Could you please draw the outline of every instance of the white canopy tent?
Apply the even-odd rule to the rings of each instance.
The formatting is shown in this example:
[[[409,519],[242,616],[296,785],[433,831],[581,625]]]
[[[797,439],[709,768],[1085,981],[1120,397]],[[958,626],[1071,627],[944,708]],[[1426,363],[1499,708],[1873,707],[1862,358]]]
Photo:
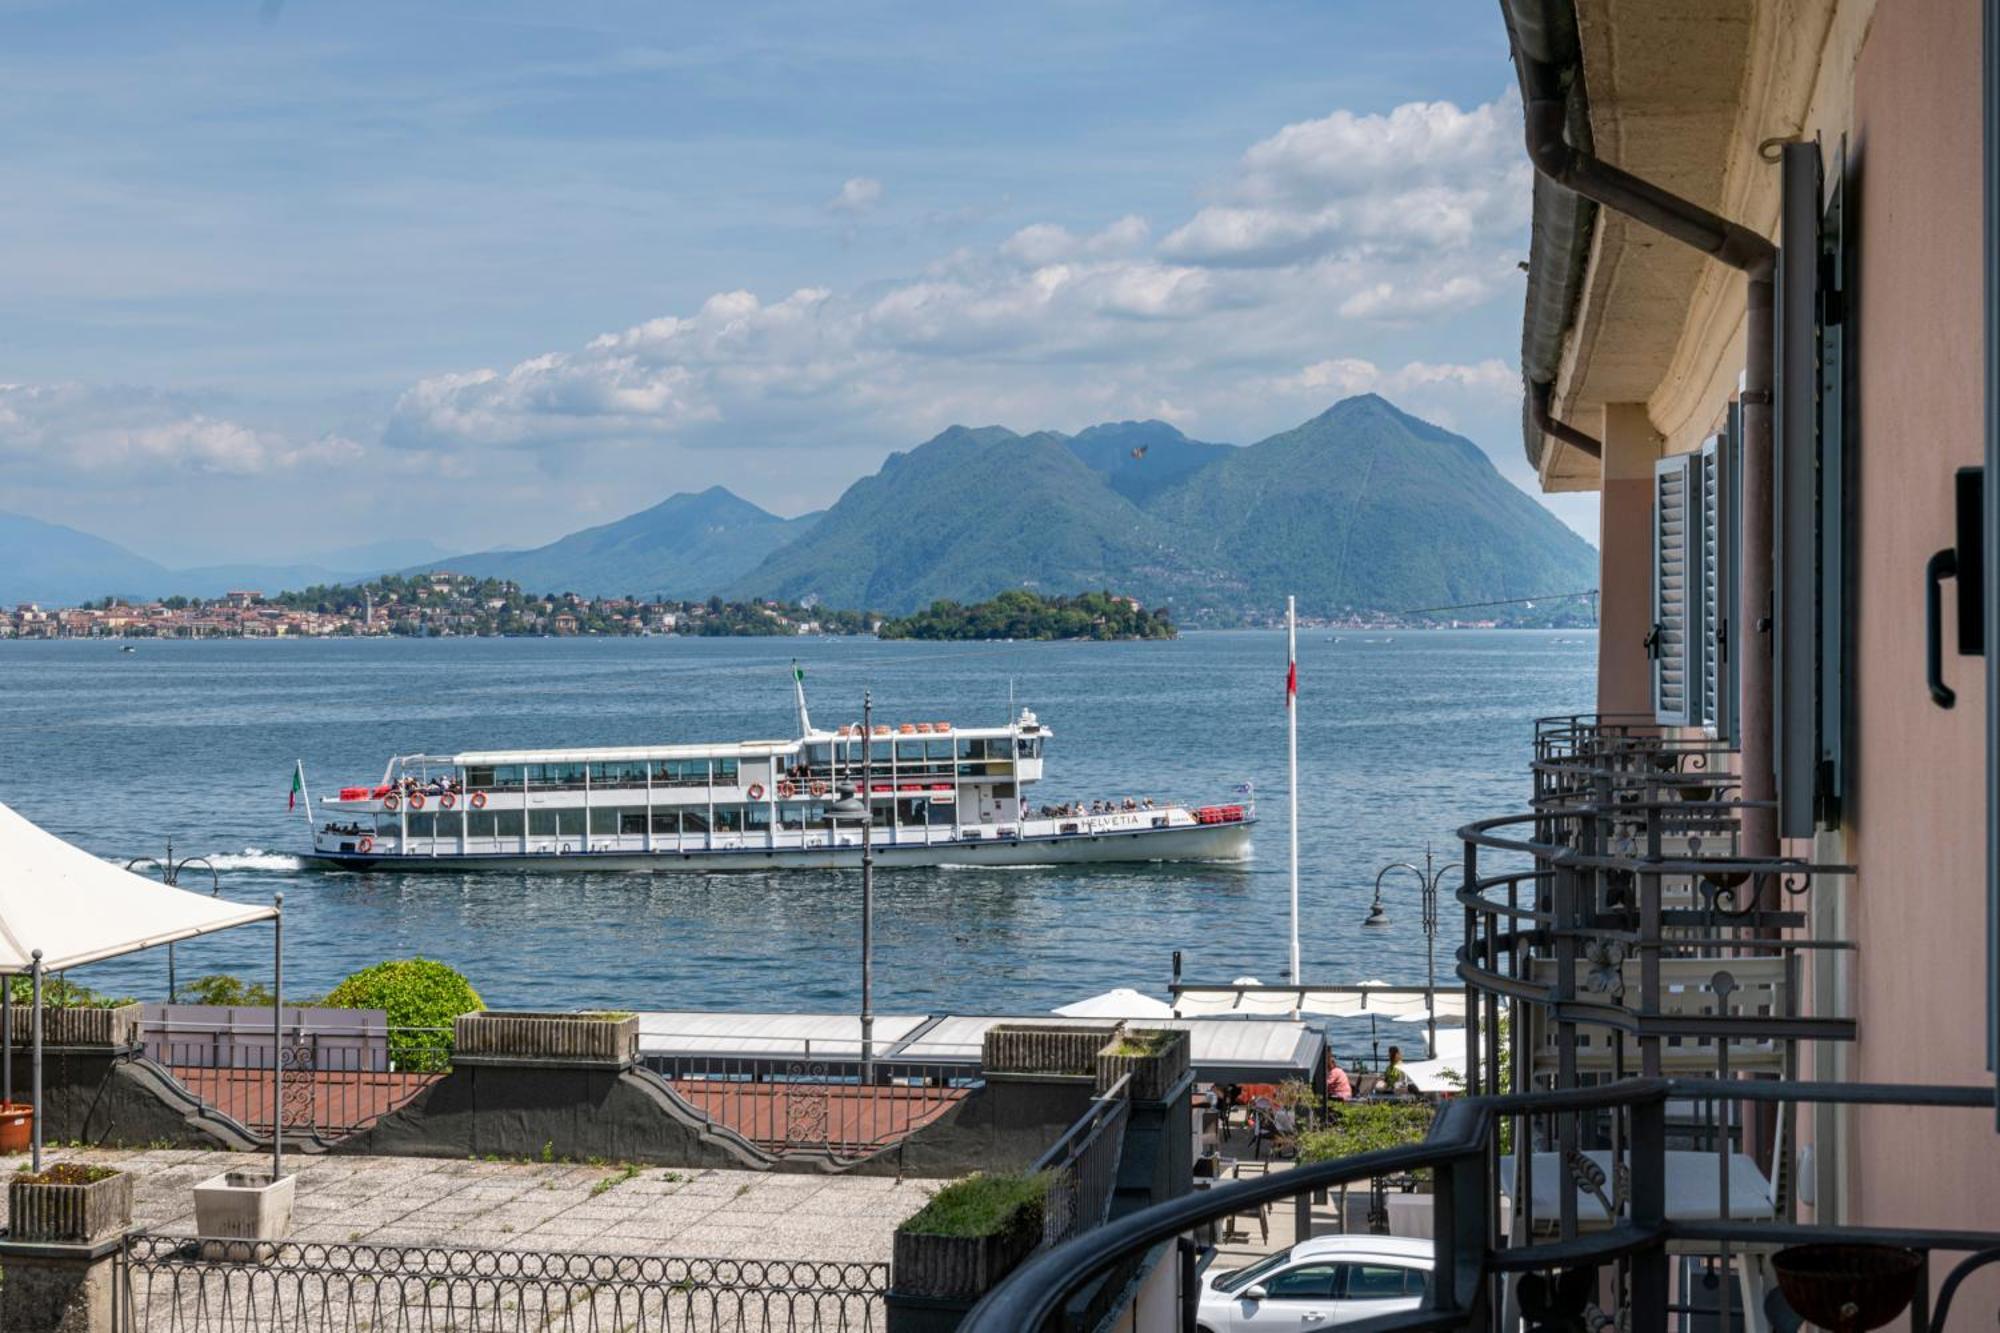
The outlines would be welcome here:
[[[1170,1019],[1175,1016],[1172,1005],[1129,987],[1121,987],[1056,1008],[1052,1012],[1057,1015],[1068,1017],[1124,1019]]]
[[[273,906],[254,906],[185,891],[121,869],[39,827],[0,803],[0,978],[27,976],[33,979],[33,1165],[39,1171],[42,1139],[42,980],[47,974],[258,921],[274,921],[274,1033],[282,987],[281,895]],[[274,1107],[282,1105],[280,1039],[273,1049]],[[280,1135],[274,1132],[273,1174],[281,1167]],[[11,1086],[11,1033],[4,1054]],[[0,992],[11,1009],[11,987]]]

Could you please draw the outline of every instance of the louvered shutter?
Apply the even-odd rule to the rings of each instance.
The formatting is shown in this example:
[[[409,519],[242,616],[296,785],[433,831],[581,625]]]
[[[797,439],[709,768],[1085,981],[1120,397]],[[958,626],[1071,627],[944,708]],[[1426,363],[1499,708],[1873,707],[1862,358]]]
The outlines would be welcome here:
[[[1654,714],[1660,725],[1683,726],[1695,724],[1700,718],[1700,674],[1701,604],[1698,481],[1695,455],[1684,454],[1660,460],[1655,466],[1653,623],[1650,638]]]
[[[1735,652],[1737,591],[1736,433],[1739,427],[1739,409],[1731,405],[1728,430],[1705,443],[1700,452],[1699,510],[1700,514],[1700,564],[1704,614],[1701,653],[1701,721],[1710,734],[1727,743],[1734,740],[1738,681]]]

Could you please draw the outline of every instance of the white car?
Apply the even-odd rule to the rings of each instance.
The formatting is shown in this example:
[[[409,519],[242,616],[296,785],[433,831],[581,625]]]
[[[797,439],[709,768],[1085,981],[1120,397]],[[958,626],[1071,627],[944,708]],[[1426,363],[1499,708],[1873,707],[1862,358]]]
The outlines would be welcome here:
[[[1204,1273],[1197,1317],[1201,1333],[1291,1333],[1326,1329],[1386,1314],[1417,1310],[1429,1285],[1433,1261],[1432,1242],[1427,1239],[1369,1235],[1336,1235],[1310,1239],[1238,1270]]]

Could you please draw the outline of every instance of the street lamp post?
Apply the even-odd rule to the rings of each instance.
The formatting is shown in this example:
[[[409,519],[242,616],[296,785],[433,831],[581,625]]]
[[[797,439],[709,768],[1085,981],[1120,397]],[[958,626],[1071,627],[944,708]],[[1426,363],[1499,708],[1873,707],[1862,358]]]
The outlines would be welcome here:
[[[190,857],[175,861],[172,840],[168,837],[164,861],[149,857],[136,858],[128,862],[127,871],[136,871],[141,865],[150,866],[158,870],[166,887],[177,887],[181,872],[192,866],[207,870],[211,876],[211,896],[219,895],[219,876],[210,862],[204,857]],[[176,953],[172,942],[167,945],[169,1003],[177,1003]]]
[[[1439,887],[1446,872],[1463,866],[1457,862],[1436,866],[1432,847],[1427,845],[1424,865],[1419,867],[1409,862],[1392,863],[1378,872],[1373,900],[1367,917],[1362,924],[1366,927],[1387,927],[1390,923],[1382,897],[1382,881],[1391,871],[1404,869],[1417,876],[1420,883],[1420,925],[1425,938],[1427,971],[1426,993],[1427,1043],[1428,1058],[1437,1059],[1437,1026],[1435,1002],[1435,944],[1439,926]]]

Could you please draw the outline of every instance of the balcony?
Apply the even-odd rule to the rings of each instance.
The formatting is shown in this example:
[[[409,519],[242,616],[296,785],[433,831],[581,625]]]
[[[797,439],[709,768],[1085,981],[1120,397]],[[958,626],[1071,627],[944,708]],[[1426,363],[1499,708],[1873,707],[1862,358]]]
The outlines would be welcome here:
[[[1733,1306],[1753,1330],[1811,1298],[1798,1286],[1780,1293],[1781,1254],[1805,1243],[1909,1250],[1909,1328],[1941,1327],[1963,1275],[2000,1258],[2000,1231],[1832,1226],[1800,1221],[1799,1108],[1890,1105],[1910,1108],[1909,1133],[1921,1134],[1927,1117],[1994,1114],[1993,1089],[1823,1082],[1799,1077],[1815,1051],[1855,1038],[1855,1016],[1833,1010],[1825,980],[1850,963],[1855,946],[1831,929],[1855,888],[1850,867],[1745,852],[1735,754],[1712,741],[1660,735],[1646,720],[1574,716],[1538,725],[1526,809],[1465,827],[1458,974],[1468,989],[1468,1095],[1445,1103],[1424,1143],[1310,1166],[1198,1194],[1121,1220],[1035,1259],[972,1314],[971,1331],[1043,1329],[1070,1291],[1119,1262],[1177,1240],[1182,1272],[1180,1311],[1134,1310],[1134,1328],[1191,1329],[1201,1275],[1192,1238],[1202,1226],[1239,1212],[1401,1173],[1428,1170],[1434,1182],[1435,1276],[1422,1310],[1369,1321],[1380,1329],[1580,1327],[1601,1316],[1643,1333]],[[1931,1303],[1932,1267],[1949,1274]]]

